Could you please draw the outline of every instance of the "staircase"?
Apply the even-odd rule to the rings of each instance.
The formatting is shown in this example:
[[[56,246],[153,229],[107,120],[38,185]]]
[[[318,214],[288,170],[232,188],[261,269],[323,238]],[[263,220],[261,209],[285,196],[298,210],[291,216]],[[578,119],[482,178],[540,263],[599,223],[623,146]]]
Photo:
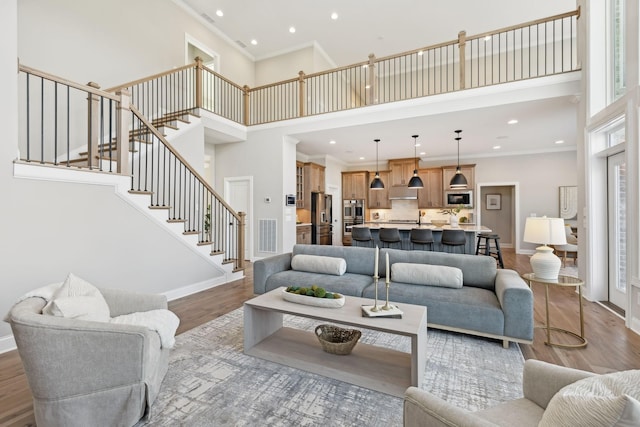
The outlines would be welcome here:
[[[21,153],[26,151],[26,158],[21,155],[21,162],[130,176],[130,185],[126,196],[131,204],[162,223],[163,227],[186,242],[198,253],[210,260],[229,282],[244,276],[244,214],[235,212],[213,189],[169,142],[173,135],[185,130],[193,123],[200,120],[194,109],[171,111],[149,120],[130,101],[128,94],[103,92],[90,86],[84,86],[26,67],[20,66],[27,100],[26,142],[21,141]],[[32,109],[29,104],[34,102],[34,95],[29,89],[31,80],[36,80],[39,88],[49,84],[54,85],[55,91],[41,90],[41,99],[35,99],[39,105]],[[79,92],[79,94],[65,97],[58,97],[58,92]],[[36,121],[30,118],[33,109],[37,113]],[[72,117],[70,112],[79,113],[80,117]],[[71,146],[85,147],[71,150]],[[84,102],[71,103],[82,98]],[[58,109],[68,113],[58,114]]]

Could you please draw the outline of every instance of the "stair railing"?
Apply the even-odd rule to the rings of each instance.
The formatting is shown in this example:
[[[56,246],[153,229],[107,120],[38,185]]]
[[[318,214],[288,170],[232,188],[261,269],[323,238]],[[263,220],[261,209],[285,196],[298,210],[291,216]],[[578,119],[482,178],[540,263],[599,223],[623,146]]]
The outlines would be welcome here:
[[[244,269],[244,253],[245,213],[236,213],[206,181],[176,150],[133,104],[131,109],[132,137],[132,149],[140,155],[131,156],[130,168],[132,172],[130,193],[149,194],[151,198],[150,209],[167,209],[169,216],[169,222],[177,222],[184,223],[184,233],[198,235],[198,245],[211,245],[211,254],[223,254],[223,262],[234,262],[234,271]]]

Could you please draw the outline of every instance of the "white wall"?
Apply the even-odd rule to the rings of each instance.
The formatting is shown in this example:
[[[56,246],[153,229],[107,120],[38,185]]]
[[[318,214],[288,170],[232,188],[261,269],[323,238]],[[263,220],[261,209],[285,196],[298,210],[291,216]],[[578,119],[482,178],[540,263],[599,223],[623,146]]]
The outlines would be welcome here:
[[[255,85],[258,86],[298,77],[299,70],[309,74],[314,72],[314,48],[310,46],[299,50],[291,52],[275,57],[257,61],[255,66],[256,72]]]
[[[104,89],[185,65],[185,34],[187,33],[220,55],[220,73],[240,84],[254,85],[254,67],[252,61],[171,0],[121,0],[99,1],[55,0],[21,0],[18,4],[19,55],[21,63],[81,83],[92,81],[99,83]]]

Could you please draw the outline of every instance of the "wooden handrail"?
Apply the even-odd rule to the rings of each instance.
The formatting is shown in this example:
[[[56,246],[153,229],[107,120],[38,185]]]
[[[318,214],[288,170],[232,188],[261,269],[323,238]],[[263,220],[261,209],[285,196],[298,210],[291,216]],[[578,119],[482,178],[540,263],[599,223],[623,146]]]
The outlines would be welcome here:
[[[68,86],[79,90],[116,101],[120,101],[120,97],[115,94],[95,88],[89,85],[82,85],[60,77],[25,66],[20,63],[19,68],[20,71],[33,75]]]
[[[166,71],[146,77],[127,83],[123,84],[107,89],[108,92],[114,92],[120,89],[128,88],[142,83],[172,74],[178,72],[192,68],[196,68],[196,62],[170,70]]]
[[[296,78],[293,78],[265,85],[259,86],[253,88],[249,88],[248,91],[251,92],[266,89],[271,87],[283,85],[299,81],[299,77],[294,77]]]
[[[242,91],[243,89],[244,91],[243,87],[237,84],[226,78],[220,74],[209,68],[204,65],[202,65],[202,69],[205,70],[214,75],[218,78]]]
[[[210,193],[214,195],[219,202],[239,221],[240,217],[231,206],[227,204],[224,200],[189,163],[185,158],[178,153],[178,152],[166,139],[146,118],[135,106],[130,105],[130,109],[136,116],[153,134],[157,138],[163,143],[166,147],[201,183]]]
[[[467,36],[466,40],[482,38],[502,33],[544,23],[561,19],[574,16],[580,17],[580,7],[574,11],[564,13],[545,18],[534,20],[528,22],[506,27],[500,29],[478,34],[473,36]]]

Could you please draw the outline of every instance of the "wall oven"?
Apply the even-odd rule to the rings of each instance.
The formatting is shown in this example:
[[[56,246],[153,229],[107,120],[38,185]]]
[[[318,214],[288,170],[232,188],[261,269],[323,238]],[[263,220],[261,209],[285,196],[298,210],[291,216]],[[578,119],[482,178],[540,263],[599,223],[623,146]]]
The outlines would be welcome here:
[[[445,192],[445,198],[444,202],[446,207],[456,207],[463,204],[465,208],[473,208],[473,191],[469,190],[461,191],[451,190]]]
[[[357,200],[344,200],[343,215],[343,219],[346,220],[364,219],[364,200],[359,199]]]

